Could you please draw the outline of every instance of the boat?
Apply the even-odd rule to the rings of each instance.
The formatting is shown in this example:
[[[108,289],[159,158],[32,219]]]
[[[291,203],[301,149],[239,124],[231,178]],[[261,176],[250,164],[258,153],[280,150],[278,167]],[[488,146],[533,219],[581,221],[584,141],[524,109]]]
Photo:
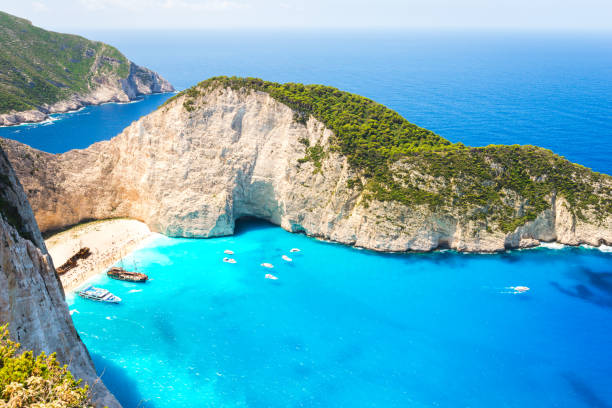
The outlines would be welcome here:
[[[298,248],[293,248],[289,251],[292,253],[296,252],[300,252],[301,250]]]
[[[224,253],[229,255],[233,255],[234,253],[234,251],[227,249],[223,251],[225,252]]]
[[[526,292],[530,290],[530,288],[525,286],[515,286],[509,288],[514,290],[514,293],[522,293]]]
[[[275,276],[271,274],[266,274],[265,277],[266,279],[277,280],[278,280],[278,277]]]
[[[120,303],[121,299],[105,289],[92,286],[90,286],[78,292],[81,297],[92,300],[97,301],[109,303]]]
[[[107,276],[113,279],[132,282],[145,282],[148,280],[148,276],[146,274],[134,272],[130,272],[120,267],[113,267],[107,272]]]
[[[292,258],[291,258],[286,255],[282,255],[282,259],[288,262],[292,262]]]
[[[262,263],[261,266],[268,268],[274,268],[274,266],[272,264],[268,263]]]
[[[223,262],[235,264],[236,262],[236,260],[232,258],[225,257],[224,259],[223,257]]]

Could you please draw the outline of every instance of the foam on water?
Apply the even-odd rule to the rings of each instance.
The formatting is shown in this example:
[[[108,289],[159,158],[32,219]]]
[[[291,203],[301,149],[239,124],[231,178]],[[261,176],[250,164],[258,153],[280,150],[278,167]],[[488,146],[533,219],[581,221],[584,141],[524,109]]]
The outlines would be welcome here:
[[[539,246],[540,247],[550,249],[554,249],[558,250],[566,248],[566,246],[562,244],[555,242],[541,242]]]
[[[392,255],[358,250],[289,233],[268,224],[253,222],[241,224],[236,236],[203,240],[160,238],[126,257],[127,266],[136,259],[140,270],[153,278],[144,285],[101,278],[98,283],[125,300],[119,305],[106,305],[78,298],[71,301],[73,320],[105,381],[126,407],[200,407],[204,406],[285,407],[290,406],[321,407],[342,406],[359,407],[452,406],[490,407],[561,406],[583,407],[612,404],[612,348],[608,347],[612,324],[612,254],[570,246],[561,251],[545,248],[492,255],[465,255],[451,251],[428,254]],[[273,271],[278,281],[265,279],[261,262],[278,260]],[[222,263],[226,248],[232,248],[237,264]],[[280,260],[293,247],[302,251],[292,253],[293,263]],[[516,286],[527,286],[531,290],[517,294]]]
[[[559,243],[555,242],[541,242],[537,248],[543,248],[557,250],[561,250],[573,247]],[[612,252],[612,246],[604,245],[596,246],[585,244],[583,244],[578,247],[589,250],[597,250],[603,252],[608,252],[606,253]],[[529,248],[525,250],[530,250],[534,248]]]

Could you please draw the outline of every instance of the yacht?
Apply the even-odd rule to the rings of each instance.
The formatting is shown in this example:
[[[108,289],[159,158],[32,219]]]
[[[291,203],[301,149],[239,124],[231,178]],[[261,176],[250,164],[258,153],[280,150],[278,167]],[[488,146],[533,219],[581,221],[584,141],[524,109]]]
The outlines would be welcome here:
[[[120,303],[121,299],[113,294],[107,290],[102,288],[98,288],[93,286],[90,286],[78,292],[81,297],[92,300],[97,301],[109,303]]]

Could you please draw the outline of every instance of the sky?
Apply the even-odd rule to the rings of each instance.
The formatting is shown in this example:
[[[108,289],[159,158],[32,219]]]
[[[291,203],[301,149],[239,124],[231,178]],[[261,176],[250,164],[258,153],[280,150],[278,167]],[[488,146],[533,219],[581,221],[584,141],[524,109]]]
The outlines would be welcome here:
[[[274,29],[283,28],[314,29],[320,28],[393,29],[476,29],[573,30],[587,31],[612,30],[612,0],[0,0],[0,10],[31,20],[35,25],[56,31],[118,29],[226,29],[259,28]]]

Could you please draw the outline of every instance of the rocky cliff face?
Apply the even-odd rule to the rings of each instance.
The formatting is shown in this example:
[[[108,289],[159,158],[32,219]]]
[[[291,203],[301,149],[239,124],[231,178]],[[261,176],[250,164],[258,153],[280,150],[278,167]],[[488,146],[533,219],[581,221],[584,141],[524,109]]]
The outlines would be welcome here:
[[[73,325],[64,299],[64,295],[53,265],[35,221],[33,212],[4,152],[0,148],[0,323],[8,322],[11,334],[22,346],[25,350],[56,352],[59,361],[68,364],[73,374],[92,386],[94,399],[99,406],[121,407],[97,377],[91,360]]]
[[[585,208],[578,217],[565,198],[551,193],[544,198],[550,206],[536,218],[508,232],[473,217],[467,217],[452,206],[433,208],[427,205],[375,200],[362,188],[357,188],[349,181],[361,178],[340,153],[330,148],[320,168],[311,161],[300,160],[307,154],[306,146],[326,146],[333,133],[311,115],[305,123],[297,121],[293,110],[264,92],[217,88],[201,94],[195,101],[182,95],[158,110],[134,123],[112,140],[58,155],[47,154],[6,139],[3,143],[24,185],[42,230],[50,230],[91,218],[130,217],[145,221],[153,230],[172,236],[207,237],[232,234],[235,220],[243,216],[255,216],[272,222],[287,230],[381,251],[426,251],[438,248],[451,248],[463,251],[494,251],[535,245],[540,241],[556,241],[566,244],[612,244],[612,215]],[[444,187],[448,181],[427,174],[416,162],[406,161],[396,163],[397,171],[409,174],[412,181],[429,178],[428,185]],[[509,192],[504,199],[508,206],[520,212],[528,199]],[[612,185],[611,177],[601,176],[596,189],[601,196],[608,194]]]
[[[52,104],[44,104],[33,110],[0,114],[0,126],[7,126],[16,125],[21,123],[40,122],[48,119],[50,114],[68,112],[77,110],[85,106],[94,105],[110,102],[127,102],[137,99],[141,96],[156,93],[173,92],[174,88],[170,83],[158,74],[146,68],[130,62],[129,75],[125,79],[113,74],[95,77],[95,84],[89,91],[82,93],[76,93],[67,98]]]

